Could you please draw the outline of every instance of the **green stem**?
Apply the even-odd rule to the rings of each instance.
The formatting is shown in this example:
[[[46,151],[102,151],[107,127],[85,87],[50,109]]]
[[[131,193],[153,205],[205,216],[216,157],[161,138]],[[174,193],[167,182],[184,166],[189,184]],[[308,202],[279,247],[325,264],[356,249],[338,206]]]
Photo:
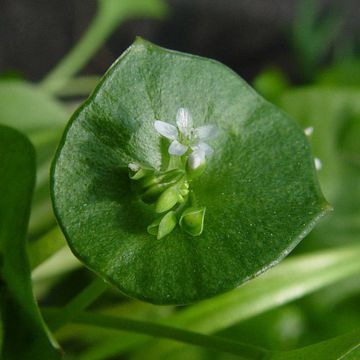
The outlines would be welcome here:
[[[216,351],[230,353],[239,356],[239,358],[248,360],[253,359],[262,359],[268,354],[267,350],[215,336],[201,334],[164,325],[112,316],[83,312],[74,318],[75,323],[107,328],[122,331],[126,331],[174,340],[188,344],[204,347]]]
[[[56,68],[52,70],[42,82],[41,85],[47,92],[55,93],[63,88],[66,84],[68,80],[80,70],[100,47],[111,33],[122,18],[122,14],[111,14],[107,11],[106,2],[103,1],[98,3],[99,7],[95,16],[86,33],[78,43],[60,63]]]
[[[55,331],[67,323],[72,321],[78,314],[92,303],[109,287],[101,278],[97,277],[92,283],[83,290],[63,308],[58,311],[49,313],[47,319],[50,328]]]
[[[77,44],[69,53],[46,77],[41,83],[40,86],[47,91],[56,94],[62,90],[70,79],[79,71],[98,50],[122,20],[128,17],[141,16],[162,17],[167,9],[162,2],[157,0],[133,0],[129,1],[109,0],[99,0],[96,14],[87,31]]]
[[[199,206],[198,205],[198,203],[195,193],[191,190],[189,193],[190,202],[190,206],[195,207]]]
[[[100,76],[80,76],[75,78],[69,79],[65,85],[57,91],[57,95],[65,97],[76,96],[87,96],[94,90],[100,79]]]

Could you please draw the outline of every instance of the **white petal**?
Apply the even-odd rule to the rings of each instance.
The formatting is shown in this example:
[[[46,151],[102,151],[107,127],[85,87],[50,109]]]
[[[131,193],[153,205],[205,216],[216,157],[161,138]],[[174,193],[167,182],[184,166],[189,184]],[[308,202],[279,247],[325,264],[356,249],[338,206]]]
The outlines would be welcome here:
[[[322,163],[320,159],[315,157],[314,160],[316,170],[319,170],[317,171],[321,170],[322,166]]]
[[[136,172],[140,170],[141,168],[138,164],[134,163],[129,163],[128,166],[128,168],[132,171]]]
[[[203,142],[197,144],[196,145],[191,147],[194,151],[200,150],[204,152],[204,154],[208,156],[212,154],[214,151],[212,147],[207,144]]]
[[[191,169],[195,170],[196,169],[204,163],[205,159],[205,152],[200,149],[196,149],[189,155],[188,159],[188,163],[191,168]]]
[[[186,135],[187,135],[190,130],[192,126],[192,118],[190,113],[188,109],[184,108],[179,108],[178,112],[177,110],[176,121],[177,125],[180,131]]]
[[[310,136],[311,136],[314,130],[314,128],[312,127],[308,127],[304,129],[304,131],[305,135],[309,137]]]
[[[201,126],[195,129],[195,133],[196,137],[200,140],[204,140],[212,138],[216,136],[218,132],[218,130],[216,126],[212,125],[203,125],[205,126]]]
[[[174,155],[180,156],[184,154],[187,150],[188,148],[189,147],[185,146],[176,140],[174,140],[170,145],[168,150],[169,154]]]
[[[163,136],[169,139],[174,140],[177,138],[178,132],[176,127],[175,126],[165,122],[156,120],[154,123],[154,126],[158,133],[159,133]]]

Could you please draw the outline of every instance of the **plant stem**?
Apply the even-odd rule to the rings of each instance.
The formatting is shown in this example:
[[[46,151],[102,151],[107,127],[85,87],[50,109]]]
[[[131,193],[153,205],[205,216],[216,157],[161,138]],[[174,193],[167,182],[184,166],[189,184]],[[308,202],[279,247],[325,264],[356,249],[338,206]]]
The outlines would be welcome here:
[[[47,321],[51,329],[55,331],[67,323],[71,321],[83,310],[87,307],[99,297],[106,290],[108,286],[101,278],[97,277],[91,284],[84,289],[73,299],[63,308],[58,311],[54,312],[50,312],[47,317]]]
[[[98,0],[98,9],[94,18],[85,34],[75,46],[68,54],[46,77],[39,85],[48,92],[56,94],[63,89],[67,83],[88,61],[102,45],[114,30],[125,18],[133,16],[145,16],[160,17],[165,13],[166,9],[165,5],[161,1],[153,0],[140,1],[138,0],[127,1],[109,0]]]
[[[105,315],[83,312],[72,319],[75,323],[113,329],[121,331],[128,331],[152,336],[165,338],[193,345],[207,348],[212,350],[234,354],[238,356],[242,359],[250,360],[251,359],[263,359],[268,354],[267,350],[215,336],[207,335],[159,324]]]
[[[117,17],[113,16],[108,17],[109,15],[106,10],[106,6],[102,6],[107,2],[99,2],[98,10],[86,33],[78,43],[60,63],[47,76],[42,82],[41,85],[47,92],[55,93],[63,88],[69,79],[79,71],[100,47],[113,30],[122,17],[120,13]]]
[[[100,76],[79,76],[79,77],[68,79],[67,83],[63,87],[57,91],[57,95],[66,97],[75,96],[88,96],[95,88],[100,79]]]

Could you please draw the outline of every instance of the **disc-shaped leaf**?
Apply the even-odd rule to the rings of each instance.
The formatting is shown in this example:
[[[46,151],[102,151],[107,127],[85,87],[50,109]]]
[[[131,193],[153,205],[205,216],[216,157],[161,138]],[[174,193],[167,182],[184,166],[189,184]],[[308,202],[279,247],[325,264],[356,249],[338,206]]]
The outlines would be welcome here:
[[[311,229],[317,221],[329,208],[321,193],[306,137],[294,121],[258,95],[238,76],[226,67],[212,60],[167,50],[138,39],[108,71],[95,91],[74,115],[64,135],[53,164],[52,175],[52,196],[57,217],[73,251],[87,266],[108,280],[128,295],[155,303],[188,303],[229,290],[269,268],[286,255]],[[219,134],[211,143],[215,153],[208,157],[205,172],[191,183],[191,189],[196,194],[199,205],[207,209],[201,236],[193,237],[178,226],[169,234],[159,239],[147,232],[147,226],[157,218],[154,205],[145,204],[131,189],[128,168],[130,162],[159,170],[167,161],[169,142],[158,134],[153,126],[156,119],[176,125],[176,113],[181,108],[187,108],[191,113],[195,128],[209,123],[217,126]]]

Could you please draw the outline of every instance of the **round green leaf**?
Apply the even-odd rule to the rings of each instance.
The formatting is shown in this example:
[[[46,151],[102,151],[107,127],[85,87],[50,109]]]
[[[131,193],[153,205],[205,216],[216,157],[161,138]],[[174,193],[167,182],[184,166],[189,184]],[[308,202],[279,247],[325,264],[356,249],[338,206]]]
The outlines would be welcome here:
[[[282,259],[311,229],[322,215],[330,208],[321,194],[307,140],[301,128],[278,109],[259,96],[236,74],[224,66],[211,60],[167,50],[139,39],[119,59],[106,74],[93,94],[75,113],[66,130],[54,161],[52,171],[52,194],[56,215],[72,250],[87,266],[130,296],[158,304],[183,304],[210,297],[233,288],[262,272]],[[193,237],[178,226],[169,234],[159,239],[147,232],[147,227],[158,218],[154,205],[145,204],[132,190],[128,169],[128,163],[142,164],[144,168],[163,170],[168,162],[168,142],[154,130],[154,120],[160,120],[175,124],[176,111],[184,106],[191,112],[195,128],[209,123],[217,126],[220,134],[210,142],[215,151],[207,160],[206,171],[190,183],[199,205],[207,208],[201,236]]]

